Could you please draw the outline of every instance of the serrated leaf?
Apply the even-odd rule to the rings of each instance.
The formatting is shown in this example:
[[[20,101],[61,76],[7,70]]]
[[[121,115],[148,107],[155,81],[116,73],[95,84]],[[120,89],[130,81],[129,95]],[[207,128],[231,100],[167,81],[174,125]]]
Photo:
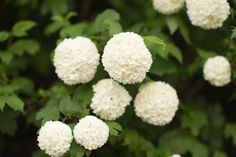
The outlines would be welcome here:
[[[100,14],[99,14],[95,20],[94,26],[95,28],[95,32],[101,32],[108,31],[110,36],[112,36],[114,34],[118,33],[122,31],[122,28],[120,24],[119,25],[120,16],[116,11],[111,9],[108,9],[106,10]]]
[[[36,115],[36,120],[42,120],[42,123],[45,123],[46,121],[53,120],[58,120],[60,116],[59,114],[59,110],[58,107],[54,106],[45,106],[44,108],[40,109],[40,110]]]
[[[19,115],[18,112],[12,111],[14,110],[7,109],[3,111],[0,111],[0,125],[1,123],[0,128],[0,132],[4,134],[6,134],[12,136],[13,136],[17,128],[16,119],[17,116]]]
[[[236,124],[230,123],[226,125],[224,132],[224,136],[227,138],[232,138],[234,145],[236,145]]]
[[[200,131],[203,127],[207,126],[208,122],[207,120],[207,116],[202,112],[194,110],[195,111],[188,110],[182,115],[181,120],[181,124],[182,128],[189,128],[194,136],[198,136],[200,132]]]
[[[0,95],[0,107],[2,111],[3,109],[6,104],[14,110],[17,111],[23,111],[24,105],[24,103],[18,96],[14,95]]]
[[[110,121],[105,123],[108,125],[109,129],[109,134],[112,136],[118,136],[119,132],[120,132],[122,131],[122,127],[119,123]]]
[[[6,31],[0,31],[0,42],[6,41],[9,37],[9,33]]]
[[[32,39],[23,39],[19,40],[14,43],[9,47],[8,51],[12,53],[20,56],[24,54],[25,53],[29,53],[27,54],[33,55],[38,51],[39,51],[40,46],[39,46],[38,42]]]
[[[174,130],[165,133],[160,137],[159,141],[159,145],[173,152],[183,154],[190,152],[192,155],[192,157],[208,157],[209,152],[207,147],[201,143],[187,132],[180,130]]]
[[[59,108],[60,112],[63,113],[63,114],[68,116],[69,115],[73,115],[77,114],[81,111],[81,107],[76,102],[72,101],[70,96],[66,96],[60,101]]]
[[[85,23],[79,23],[77,24],[68,26],[63,28],[60,32],[60,37],[63,38],[69,37],[74,38],[78,36],[81,36],[82,35],[84,30],[87,26],[87,24]]]
[[[85,85],[81,85],[78,87],[76,89],[73,95],[72,100],[75,102],[77,102],[81,109],[80,112],[79,117],[83,117],[89,114],[89,107],[88,105],[90,104],[93,94],[91,85],[87,85],[89,84]]]
[[[35,25],[36,27],[36,23],[32,21],[22,21],[18,22],[13,26],[12,31],[13,36],[20,37],[22,37],[27,35],[27,31],[34,27]]]
[[[122,26],[121,27],[120,23],[112,21],[107,21],[103,22],[108,26],[108,31],[110,36],[117,34],[123,31]]]
[[[232,31],[231,38],[232,39],[236,39],[236,29],[235,27]]]

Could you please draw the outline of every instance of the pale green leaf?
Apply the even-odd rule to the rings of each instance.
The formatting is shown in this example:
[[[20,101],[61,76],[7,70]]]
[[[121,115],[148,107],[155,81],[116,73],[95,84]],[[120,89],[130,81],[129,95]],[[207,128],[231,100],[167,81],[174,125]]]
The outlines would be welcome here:
[[[34,27],[35,25],[36,27],[36,23],[32,21],[22,21],[18,22],[13,26],[12,31],[13,36],[20,37],[25,36],[27,35],[27,31]]]
[[[177,31],[178,27],[178,23],[177,19],[173,16],[167,16],[166,22],[171,35],[172,35]]]
[[[109,134],[112,136],[118,136],[119,132],[120,132],[122,131],[122,127],[119,123],[111,121],[105,123],[108,125],[109,129]]]
[[[27,54],[33,55],[38,51],[39,51],[40,46],[39,46],[38,42],[32,39],[21,39],[23,40],[19,40],[14,43],[9,47],[8,51],[12,53],[20,56],[24,54],[25,53],[29,53]]]

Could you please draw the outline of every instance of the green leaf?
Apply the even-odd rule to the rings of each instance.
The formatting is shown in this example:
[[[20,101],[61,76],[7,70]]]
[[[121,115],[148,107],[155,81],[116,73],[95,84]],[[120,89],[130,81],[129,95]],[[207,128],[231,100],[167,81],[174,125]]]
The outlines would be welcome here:
[[[163,76],[161,75],[168,74],[172,74],[177,72],[177,68],[176,67],[171,61],[164,59],[160,57],[156,57],[156,58],[153,63],[151,67],[150,72],[156,75]]]
[[[68,116],[69,115],[74,115],[78,114],[81,110],[81,108],[78,103],[77,105],[76,102],[72,101],[70,96],[66,96],[60,101],[59,108],[60,112],[63,113],[63,114]]]
[[[174,131],[167,132],[163,135],[161,136],[159,140],[159,144],[160,146],[169,150],[176,153],[183,154],[190,152],[192,155],[192,157],[208,157],[209,152],[207,147],[201,143],[187,132],[180,130],[172,130]]]
[[[14,43],[9,47],[8,51],[12,53],[20,56],[24,54],[25,53],[29,53],[27,54],[33,55],[38,51],[39,51],[40,46],[39,46],[38,42],[32,39],[23,39],[19,40]]]
[[[107,25],[109,33],[110,36],[120,33],[123,31],[122,26],[121,27],[120,23],[113,21],[105,21],[104,23]]]
[[[87,26],[87,24],[85,23],[79,23],[77,24],[68,26],[63,28],[60,32],[60,37],[63,38],[69,37],[74,38],[78,36],[81,36],[82,35],[84,30]]]
[[[154,45],[162,49],[165,49],[166,45],[165,45],[164,41],[155,36],[145,36],[143,37],[145,44],[150,45]]]
[[[66,13],[66,10],[67,12],[69,5],[68,7],[67,1],[63,0],[44,0],[42,3],[41,9],[41,13],[44,14],[50,13],[54,15],[58,15],[58,14],[60,15],[64,13]]]
[[[141,157],[145,156],[147,150],[151,149],[155,148],[154,147],[150,142],[140,135],[137,131],[133,130],[125,130],[124,133],[124,143],[122,143],[126,146],[128,146],[129,151],[132,152],[132,155],[129,156]]]
[[[235,27],[232,31],[231,38],[232,39],[236,39],[236,29]]]
[[[217,55],[217,53],[211,51],[201,50],[203,49],[198,49],[197,51],[199,56],[205,60],[206,60],[211,57],[213,57]]]
[[[10,107],[16,111],[23,111],[24,105],[24,103],[18,96],[14,95],[0,95],[0,109],[3,110],[3,109],[6,104]]]
[[[54,106],[46,106],[40,110],[36,115],[36,120],[42,120],[42,123],[44,123],[50,120],[58,120],[60,116],[59,114],[59,110],[58,107]]]
[[[213,157],[227,157],[227,156],[224,152],[220,151],[217,151],[215,152]]]
[[[119,132],[120,132],[122,131],[122,127],[119,123],[110,121],[105,123],[108,125],[109,129],[109,134],[112,136],[118,136]]]
[[[0,120],[1,124],[0,127],[0,132],[4,134],[6,134],[12,136],[13,136],[17,128],[16,119],[16,118],[19,114],[19,113],[9,109],[2,111],[0,111]]]
[[[63,21],[61,22],[54,22],[50,24],[45,28],[44,32],[46,35],[50,35],[58,31],[62,28],[68,25],[68,23]]]
[[[234,145],[236,145],[236,124],[230,123],[226,125],[224,132],[224,136],[227,138],[232,138]]]
[[[203,127],[207,126],[208,123],[207,116],[202,112],[194,110],[193,111],[189,110],[185,111],[181,118],[181,124],[182,128],[189,128],[194,136],[198,136],[200,132],[200,131]]]
[[[35,25],[36,27],[36,23],[32,21],[21,21],[19,22],[18,22],[13,26],[12,31],[13,36],[20,37],[27,36],[27,31],[34,27]]]
[[[0,31],[0,42],[6,41],[9,37],[9,33],[6,31]]]
[[[72,101],[77,103],[77,104],[80,108],[80,113],[79,111],[78,117],[81,118],[89,114],[89,105],[91,101],[93,94],[91,85],[87,84],[85,85],[80,85],[79,88],[78,86],[74,92],[72,99]]]
[[[177,31],[178,27],[178,22],[174,16],[167,16],[166,22],[171,35],[172,35]]]
[[[122,28],[120,24],[119,25],[120,16],[116,11],[111,9],[108,9],[106,10],[100,14],[99,14],[95,20],[94,27],[95,25],[95,32],[103,32],[107,30],[108,30],[110,36],[112,36],[114,34],[122,32]]]
[[[170,52],[168,53],[170,54],[174,57],[181,63],[183,62],[183,59],[182,54],[179,48],[172,43],[166,43],[166,51]]]
[[[86,150],[81,146],[77,144],[74,142],[73,142],[70,149],[70,157],[82,157],[86,154]]]
[[[3,51],[5,52],[0,52],[0,58],[3,63],[8,64],[12,61],[13,57],[13,54],[7,51]]]

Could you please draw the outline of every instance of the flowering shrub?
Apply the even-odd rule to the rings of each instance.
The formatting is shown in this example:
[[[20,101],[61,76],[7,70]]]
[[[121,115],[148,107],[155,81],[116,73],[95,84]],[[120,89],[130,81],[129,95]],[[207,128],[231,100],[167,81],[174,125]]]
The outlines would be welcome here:
[[[236,156],[235,148],[236,144],[236,90],[236,0],[106,0],[102,1],[88,0],[2,0],[0,4],[0,155],[10,157],[20,156],[47,157],[82,157],[86,156],[139,157],[231,157]]]

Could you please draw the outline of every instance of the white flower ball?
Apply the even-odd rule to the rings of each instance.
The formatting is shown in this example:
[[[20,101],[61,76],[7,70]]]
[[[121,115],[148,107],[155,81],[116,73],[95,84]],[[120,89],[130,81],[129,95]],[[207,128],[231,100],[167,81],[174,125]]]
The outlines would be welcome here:
[[[59,157],[61,156],[69,150],[73,137],[72,132],[69,126],[61,122],[57,121],[48,121],[43,125],[39,131],[39,134],[37,139],[38,141],[38,146],[39,146],[41,150],[43,150],[49,155],[52,157]]]
[[[86,83],[93,79],[94,76],[96,72],[97,67],[99,63],[99,56],[100,56],[97,49],[95,45],[90,39],[83,37],[77,37],[73,39],[69,38],[70,39],[65,39],[56,47],[55,52],[54,59],[53,59],[56,72],[59,78],[65,82],[63,83],[70,85],[74,85],[80,83]]]
[[[149,51],[146,47],[142,37],[135,33],[131,32],[127,32],[123,33],[120,33],[113,36],[107,43],[104,49],[104,53],[102,57],[102,62],[106,70],[112,78],[119,82],[126,84],[131,84],[141,82],[145,77],[150,68],[152,63],[152,59],[151,55]]]
[[[122,116],[125,111],[126,106],[129,105],[132,98],[129,94],[127,90],[117,82],[111,79],[102,79],[104,80],[100,80],[97,84],[93,85],[94,96],[93,96],[91,105],[90,106],[94,113],[98,115],[103,119],[108,120],[114,120]]]
[[[107,141],[109,136],[109,129],[107,125],[101,120],[94,116],[87,116],[81,119],[80,120],[75,127],[73,131],[76,142],[80,144],[89,150],[93,150],[99,148],[104,145]]]
[[[170,157],[180,157],[182,156],[178,154],[174,154]]]
[[[215,29],[221,27],[226,19],[227,19],[230,13],[230,7],[228,2],[226,1],[228,0],[186,0],[187,6],[187,13],[192,24],[196,26],[198,26],[204,29]]]
[[[225,57],[221,56],[214,56],[216,57],[209,58],[204,65],[203,71],[204,77],[204,79],[210,83],[211,85],[219,87],[222,86],[227,85],[231,80],[231,67],[229,62]]]
[[[179,100],[175,89],[168,84],[163,82],[157,81],[159,82],[152,82],[145,84],[144,85],[140,87],[139,92],[136,97],[134,101],[134,105],[136,114],[139,117],[144,121],[150,124],[157,126],[162,126],[168,124],[173,118],[178,108]]]
[[[184,0],[153,0],[153,3],[154,9],[163,14],[169,15],[170,14],[177,13],[182,7],[183,9],[184,4]]]

